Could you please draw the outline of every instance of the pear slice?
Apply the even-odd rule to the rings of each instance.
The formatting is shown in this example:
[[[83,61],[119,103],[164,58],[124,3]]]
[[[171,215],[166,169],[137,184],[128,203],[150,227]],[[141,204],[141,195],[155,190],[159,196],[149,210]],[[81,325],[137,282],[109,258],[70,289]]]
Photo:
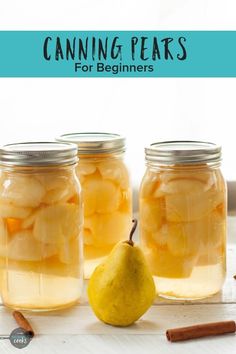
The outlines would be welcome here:
[[[1,200],[7,202],[5,203],[10,203],[17,207],[21,207],[32,208],[37,207],[41,203],[42,199],[45,194],[45,190],[40,182],[36,178],[28,176],[13,176],[9,180],[5,180],[3,184],[0,189]]]
[[[162,198],[154,199],[141,199],[140,206],[140,222],[142,227],[151,232],[155,232],[161,228],[165,214],[165,200]]]
[[[79,160],[77,168],[77,172],[79,176],[84,176],[89,175],[95,173],[96,169],[96,164],[92,163],[93,162]]]
[[[117,159],[116,161],[115,159],[113,160],[104,161],[98,164],[98,168],[100,172],[103,179],[107,179],[112,181],[114,182],[123,189],[127,189],[129,186],[129,177],[127,169],[123,162]]]
[[[46,192],[42,200],[42,203],[48,204],[52,204],[61,202],[65,202],[69,200],[76,192],[75,187],[70,175],[65,173],[59,171],[57,174],[52,172],[50,173],[39,174],[36,178],[40,181],[44,188]]]
[[[168,236],[168,224],[163,224],[160,229],[154,232],[151,232],[149,236],[149,245],[150,243],[155,246],[156,244],[161,247],[167,246]],[[144,232],[144,238],[146,234]]]
[[[84,210],[85,216],[89,216],[95,213],[95,212],[100,213],[112,213],[118,209],[122,198],[121,191],[112,181],[107,180],[103,180],[97,177],[92,177],[83,182]]]
[[[152,198],[154,197],[154,193],[159,189],[160,185],[160,178],[159,174],[147,170],[142,181],[140,189],[140,194],[141,198]],[[156,196],[158,197],[160,196],[162,197],[163,195]]]
[[[75,264],[79,265],[80,251],[83,247],[82,244],[82,240],[80,237],[76,237],[69,240],[68,242],[62,243],[59,246],[59,258],[60,262],[61,262],[68,265]]]
[[[166,278],[186,278],[190,277],[194,266],[197,260],[197,256],[192,255],[188,256],[175,256],[166,248],[153,247],[151,248],[145,248],[144,251],[151,273],[156,276]]]
[[[226,241],[226,222],[224,216],[221,215],[217,210],[213,210],[202,222],[203,222],[203,231],[200,238],[201,246],[201,253],[206,255],[207,254],[215,253],[214,252],[215,249],[223,248],[224,245]]]
[[[8,239],[8,232],[7,227],[4,220],[1,217],[0,219],[0,257],[2,257],[6,255],[6,247]]]
[[[35,221],[37,214],[38,210],[36,210],[32,213],[26,218],[22,221],[22,225],[21,225],[23,229],[27,229],[32,227]]]
[[[200,248],[200,241],[204,231],[204,221],[200,220],[200,221],[181,223],[168,223],[167,226],[168,231],[167,232],[167,243],[168,249],[172,255],[177,256],[186,256],[190,255],[197,256]]]
[[[18,207],[12,204],[3,202],[5,203],[0,203],[0,217],[7,218],[15,218],[22,219],[26,218],[31,214],[32,210],[31,208]]]
[[[50,206],[40,209],[37,213],[34,224],[33,233],[34,238],[39,241],[44,243],[55,244],[59,244],[67,241],[73,237],[77,237],[79,232],[80,215],[78,206],[74,204],[63,203]]]
[[[209,200],[205,193],[191,193],[186,194],[175,194],[166,196],[165,200],[166,204],[166,217],[168,221],[173,222],[189,222],[193,221],[198,220],[205,217],[209,213],[211,209],[211,205]]]
[[[57,250],[54,245],[50,244],[43,244],[35,240],[32,234],[32,231],[28,230],[24,230],[19,232],[15,234],[9,243],[7,247],[7,258],[22,261],[40,261],[45,258],[48,258],[56,254]]]
[[[114,245],[118,242],[127,239],[127,234],[130,230],[131,218],[129,214],[123,213],[118,211],[113,213],[103,214],[95,214],[90,217],[85,218],[84,226],[86,231],[90,231],[89,238],[88,237],[88,233],[85,234],[85,240],[86,244],[91,243],[95,246],[99,247],[110,245]]]

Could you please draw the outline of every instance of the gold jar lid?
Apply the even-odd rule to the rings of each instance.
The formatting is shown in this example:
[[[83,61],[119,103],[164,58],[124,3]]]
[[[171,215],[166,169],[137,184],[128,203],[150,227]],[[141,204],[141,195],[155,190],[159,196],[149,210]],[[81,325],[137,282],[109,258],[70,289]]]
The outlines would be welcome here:
[[[221,162],[221,146],[213,143],[208,142],[196,141],[165,141],[161,142],[152,143],[149,147],[145,148],[146,161],[152,163],[160,164],[164,165],[187,164],[212,163]]]
[[[78,161],[77,152],[77,146],[73,144],[66,143],[50,142],[26,142],[22,143],[18,143],[5,145],[0,149],[0,164],[6,166],[44,166],[65,165],[69,165],[74,164]]]
[[[57,138],[56,140],[60,142],[67,142],[76,144],[78,149],[78,153],[83,155],[90,154],[94,154],[121,153],[125,151],[125,138],[118,134],[107,133],[99,132],[84,132],[82,133],[74,133],[64,134]]]

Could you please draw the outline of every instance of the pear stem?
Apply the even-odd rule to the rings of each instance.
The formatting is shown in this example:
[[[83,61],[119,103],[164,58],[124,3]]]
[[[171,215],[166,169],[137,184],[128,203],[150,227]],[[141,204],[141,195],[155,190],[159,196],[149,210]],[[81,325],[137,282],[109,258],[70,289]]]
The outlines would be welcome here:
[[[136,220],[138,219],[133,219],[132,222],[133,222],[133,226],[130,232],[129,239],[130,240],[126,241],[129,245],[133,246],[134,244],[133,240],[132,239],[134,233],[136,229],[138,221]]]

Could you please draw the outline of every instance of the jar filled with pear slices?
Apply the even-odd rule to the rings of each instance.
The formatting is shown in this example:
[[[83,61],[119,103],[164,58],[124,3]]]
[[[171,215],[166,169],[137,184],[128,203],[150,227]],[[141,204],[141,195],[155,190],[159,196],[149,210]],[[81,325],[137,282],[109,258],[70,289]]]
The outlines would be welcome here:
[[[77,168],[77,172],[82,188],[84,203],[84,228],[83,232],[84,246],[84,254],[85,258],[84,271],[85,278],[89,278],[95,268],[110,252],[116,243],[126,239],[132,223],[132,206],[131,189],[128,171],[123,160],[125,149],[125,139],[119,135],[106,133],[76,133],[72,134],[66,134],[57,139],[59,141],[76,143],[78,148],[79,162]]]
[[[145,149],[147,168],[140,189],[140,234],[142,246],[154,278],[158,294],[164,297],[178,299],[190,299],[203,298],[217,293],[222,287],[225,276],[226,218],[226,188],[224,179],[220,170],[221,148],[211,143],[184,141],[170,142],[155,143]]]
[[[51,310],[67,307],[76,303],[81,295],[83,278],[83,248],[82,237],[83,215],[80,185],[74,169],[77,162],[77,148],[74,144],[50,143],[39,143],[6,144],[0,151],[0,162],[1,166],[0,185],[0,229],[1,293],[4,304],[12,308],[40,311]]]

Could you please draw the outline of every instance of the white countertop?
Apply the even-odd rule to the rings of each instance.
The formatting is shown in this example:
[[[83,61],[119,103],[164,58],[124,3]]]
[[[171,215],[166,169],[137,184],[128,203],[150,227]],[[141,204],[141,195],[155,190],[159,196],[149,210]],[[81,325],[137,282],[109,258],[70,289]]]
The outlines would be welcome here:
[[[228,262],[227,278],[222,292],[208,299],[197,301],[190,303],[165,301],[158,299],[145,315],[135,324],[127,328],[116,328],[103,324],[96,319],[89,306],[85,297],[80,304],[71,309],[44,314],[27,313],[26,317],[30,320],[36,334],[32,341],[22,352],[36,354],[60,354],[69,353],[88,354],[92,353],[113,354],[121,352],[131,354],[148,353],[199,354],[199,352],[207,353],[232,354],[236,352],[236,338],[234,334],[175,343],[168,342],[165,336],[166,329],[200,323],[227,320],[236,320],[236,280],[232,277],[236,272],[236,245],[232,242],[236,235],[236,218],[229,217],[229,238],[227,264]],[[0,304],[0,334],[8,334],[17,327],[8,309]],[[0,340],[0,353],[18,353],[18,349],[14,348],[8,340]]]

